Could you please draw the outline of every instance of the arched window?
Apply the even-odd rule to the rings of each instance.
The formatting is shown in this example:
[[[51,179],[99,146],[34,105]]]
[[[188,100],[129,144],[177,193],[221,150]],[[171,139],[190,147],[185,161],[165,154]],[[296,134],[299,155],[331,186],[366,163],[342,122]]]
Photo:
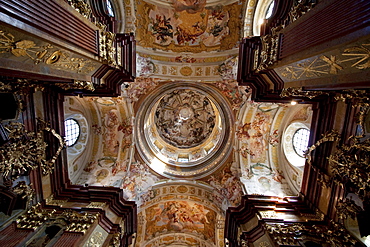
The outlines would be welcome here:
[[[80,135],[80,126],[78,122],[74,119],[72,118],[68,118],[70,119],[66,119],[64,123],[65,125],[65,135],[66,145],[69,146],[73,146],[77,141]]]
[[[303,158],[304,156],[305,151],[307,150],[310,132],[308,129],[304,128],[297,129],[293,136],[292,143],[293,141],[293,147],[296,154]]]

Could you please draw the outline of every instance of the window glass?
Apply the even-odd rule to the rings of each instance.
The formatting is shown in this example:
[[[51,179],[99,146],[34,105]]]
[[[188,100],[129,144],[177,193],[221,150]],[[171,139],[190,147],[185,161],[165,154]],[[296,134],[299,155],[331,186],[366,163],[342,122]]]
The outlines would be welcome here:
[[[269,19],[271,17],[274,7],[275,1],[272,1],[267,9],[265,17],[265,19]]]
[[[308,144],[310,132],[309,130],[304,128],[300,128],[294,133],[293,138],[293,147],[295,151],[300,157],[304,157],[304,153],[307,149],[308,148]]]
[[[108,11],[108,15],[112,17],[116,16],[114,15],[114,11],[113,6],[110,0],[106,0],[106,6]]]
[[[80,127],[78,123],[75,119],[69,119],[65,120],[65,135],[66,144],[67,146],[71,146],[75,144],[77,141],[80,134]]]

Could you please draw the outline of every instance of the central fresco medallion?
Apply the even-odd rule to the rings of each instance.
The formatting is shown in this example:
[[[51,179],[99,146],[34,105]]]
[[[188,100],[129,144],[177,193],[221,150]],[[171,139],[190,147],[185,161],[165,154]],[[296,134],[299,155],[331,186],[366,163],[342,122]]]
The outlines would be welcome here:
[[[162,98],[156,110],[155,121],[160,136],[169,144],[179,148],[188,148],[196,146],[204,142],[211,134],[215,125],[216,116],[210,101],[206,96],[198,92],[187,89],[180,89],[167,94]]]
[[[226,161],[232,150],[233,126],[233,115],[228,101],[223,96],[216,87],[200,83],[182,82],[175,82],[161,85],[155,89],[142,100],[137,110],[134,131],[137,149],[143,161],[157,173],[169,178],[176,178],[191,179],[204,177],[212,173]]]

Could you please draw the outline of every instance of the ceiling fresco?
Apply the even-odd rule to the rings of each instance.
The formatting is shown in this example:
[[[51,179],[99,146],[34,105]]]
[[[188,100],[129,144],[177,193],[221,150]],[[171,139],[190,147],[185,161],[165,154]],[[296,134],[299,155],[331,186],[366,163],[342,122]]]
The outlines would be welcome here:
[[[192,52],[211,51],[232,49],[237,45],[241,35],[240,31],[241,29],[240,17],[242,13],[243,4],[237,3],[228,5],[206,6],[206,1],[186,1],[174,0],[173,5],[159,6],[143,1],[138,2],[137,7],[137,24],[137,39],[140,46],[174,51],[175,52]],[[232,26],[234,32],[229,32]]]
[[[138,61],[138,76],[150,76],[167,80],[177,80],[180,76],[183,80],[194,81],[217,81],[223,79],[225,66],[221,67],[227,59],[237,58],[239,41],[242,36],[242,26],[241,19],[245,5],[245,1],[228,1],[226,5],[221,1],[152,1],[138,1],[135,6],[136,10],[136,21],[137,27],[136,32]],[[234,72],[237,66],[235,64]]]
[[[281,155],[281,140],[286,124],[296,121],[309,121],[310,107],[254,102],[248,99],[248,89],[234,86],[226,81],[212,84],[212,89],[219,91],[218,100],[223,97],[236,121],[230,153],[216,166],[211,162],[209,168],[201,160],[195,165],[189,161],[178,162],[188,167],[183,177],[177,173],[175,177],[159,173],[154,164],[143,160],[137,146],[141,141],[134,135],[138,128],[138,110],[145,100],[153,102],[149,96],[157,95],[157,102],[173,102],[168,105],[172,112],[178,112],[177,117],[189,117],[189,109],[180,114],[183,105],[189,95],[202,100],[202,108],[205,99],[211,105],[212,100],[195,90],[193,95],[192,87],[180,88],[167,94],[162,85],[173,85],[172,82],[162,83],[148,78],[141,80],[141,90],[133,90],[138,86],[133,84],[123,91],[119,98],[67,97],[65,105],[70,115],[83,114],[89,123],[90,134],[85,149],[90,151],[79,154],[78,158],[72,159],[69,168],[75,184],[99,186],[114,186],[122,189],[125,199],[136,201],[141,222],[137,240],[142,242],[139,246],[162,246],[155,243],[172,244],[181,239],[199,244],[203,241],[203,246],[223,246],[220,241],[216,224],[207,224],[212,219],[223,219],[225,210],[230,206],[238,206],[243,194],[285,195],[295,195],[296,191],[291,188],[294,182],[298,188],[302,171],[292,165],[282,165],[288,163]],[[152,108],[150,115],[154,125],[154,116],[158,109],[165,109],[165,103],[159,108]],[[182,98],[171,101],[174,96],[173,92],[180,93]],[[221,114],[215,104],[212,109],[215,116]],[[197,146],[207,146],[210,138],[207,138]],[[191,188],[195,183],[202,188],[201,192]],[[198,177],[197,173],[202,173],[203,169],[210,169],[208,173]],[[176,183],[176,189],[170,189],[171,183]],[[226,118],[218,118],[221,123]],[[145,140],[154,141],[149,136]],[[294,117],[286,118],[287,113]],[[172,235],[168,233],[177,233],[181,235]],[[157,133],[156,138],[163,138]],[[171,119],[176,119],[174,113]],[[177,189],[182,183],[183,187]],[[158,92],[164,92],[158,96]],[[178,148],[176,152],[184,148]],[[180,165],[177,169],[183,169]]]
[[[126,12],[126,28],[135,32],[137,43],[137,77],[133,84],[123,84],[120,97],[66,97],[64,106],[67,117],[75,116],[84,121],[84,137],[78,142],[79,147],[68,147],[69,169],[70,178],[73,184],[100,186],[114,186],[122,189],[125,200],[135,201],[137,205],[138,227],[135,246],[146,247],[185,246],[224,247],[224,226],[226,209],[239,206],[243,194],[277,195],[282,196],[298,194],[303,172],[301,168],[289,163],[284,154],[282,145],[290,138],[284,131],[291,123],[300,122],[306,126],[310,125],[312,110],[309,106],[255,102],[250,99],[252,89],[237,84],[238,46],[243,25],[243,11],[256,8],[256,1],[228,1],[214,0],[204,1],[179,0],[133,1],[125,0]]]
[[[223,219],[225,210],[230,206],[238,206],[243,194],[285,195],[296,195],[300,185],[300,178],[303,172],[300,168],[290,164],[282,154],[281,144],[285,128],[292,122],[299,121],[309,125],[311,111],[309,106],[293,106],[289,104],[259,103],[249,100],[250,88],[239,87],[234,80],[226,80],[203,85],[175,82],[165,82],[150,78],[141,78],[127,88],[123,88],[122,96],[115,98],[79,97],[66,97],[65,108],[70,117],[77,114],[84,115],[88,123],[87,129],[90,133],[84,152],[70,160],[69,169],[73,183],[97,186],[113,186],[121,188],[125,199],[137,202],[139,215],[143,220],[140,229],[142,229],[139,246],[162,246],[155,243],[174,243],[180,239],[209,246],[223,246],[219,241],[217,230],[206,224],[205,218],[198,220],[196,213],[187,210],[203,205],[202,215]],[[158,172],[157,162],[150,162],[143,157],[138,145],[144,140],[149,142],[152,147],[157,139],[164,145],[172,146],[172,142],[164,140],[159,133],[155,134],[143,131],[144,126],[151,127],[146,129],[159,131],[155,123],[162,115],[167,114],[173,122],[176,117],[189,117],[201,106],[205,120],[208,112],[216,117],[214,128],[223,128],[222,122],[229,118],[234,118],[234,124],[230,125],[230,149],[220,161],[207,163],[207,159],[195,161],[190,159],[177,162],[184,150],[193,150],[206,147],[213,138],[208,137],[194,147],[186,148],[177,147],[174,152],[176,162],[169,164],[176,168],[171,176]],[[167,197],[161,192],[168,191],[171,183],[181,184],[187,188],[180,191],[195,191],[188,186],[195,183],[202,187],[202,193],[193,193],[185,197],[178,197],[180,192],[170,192],[176,194]],[[185,208],[179,211],[179,216],[170,216],[169,212],[180,205]],[[226,119],[220,104],[228,106],[230,116]],[[201,102],[200,106],[195,103],[189,108],[190,98]],[[136,132],[147,133],[142,140],[137,137]],[[144,125],[140,125],[140,117],[139,113],[146,117],[142,118]],[[170,231],[181,235],[169,235]],[[160,222],[155,221],[156,217],[161,217]],[[165,112],[156,115],[159,109]],[[183,105],[187,111],[181,112]],[[157,233],[150,233],[155,228]],[[141,108],[150,110],[142,112]],[[200,204],[205,199],[207,203]],[[217,132],[212,131],[211,136]]]

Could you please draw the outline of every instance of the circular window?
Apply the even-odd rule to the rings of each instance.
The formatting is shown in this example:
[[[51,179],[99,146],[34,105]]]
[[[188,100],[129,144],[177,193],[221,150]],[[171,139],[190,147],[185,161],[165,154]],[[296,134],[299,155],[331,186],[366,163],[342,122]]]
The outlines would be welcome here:
[[[108,13],[108,14],[110,17],[114,17],[115,16],[114,14],[114,10],[112,4],[110,0],[106,0],[106,5]]]
[[[300,157],[304,157],[304,154],[307,149],[308,145],[309,138],[310,132],[308,129],[304,128],[300,128],[294,133],[292,141],[294,150]]]
[[[267,9],[265,16],[265,19],[269,19],[272,15],[273,9],[274,9],[275,1],[272,1]]]
[[[77,141],[79,137],[80,133],[80,127],[78,123],[75,119],[68,119],[64,121],[65,125],[65,135],[66,145],[69,146],[73,146]]]

